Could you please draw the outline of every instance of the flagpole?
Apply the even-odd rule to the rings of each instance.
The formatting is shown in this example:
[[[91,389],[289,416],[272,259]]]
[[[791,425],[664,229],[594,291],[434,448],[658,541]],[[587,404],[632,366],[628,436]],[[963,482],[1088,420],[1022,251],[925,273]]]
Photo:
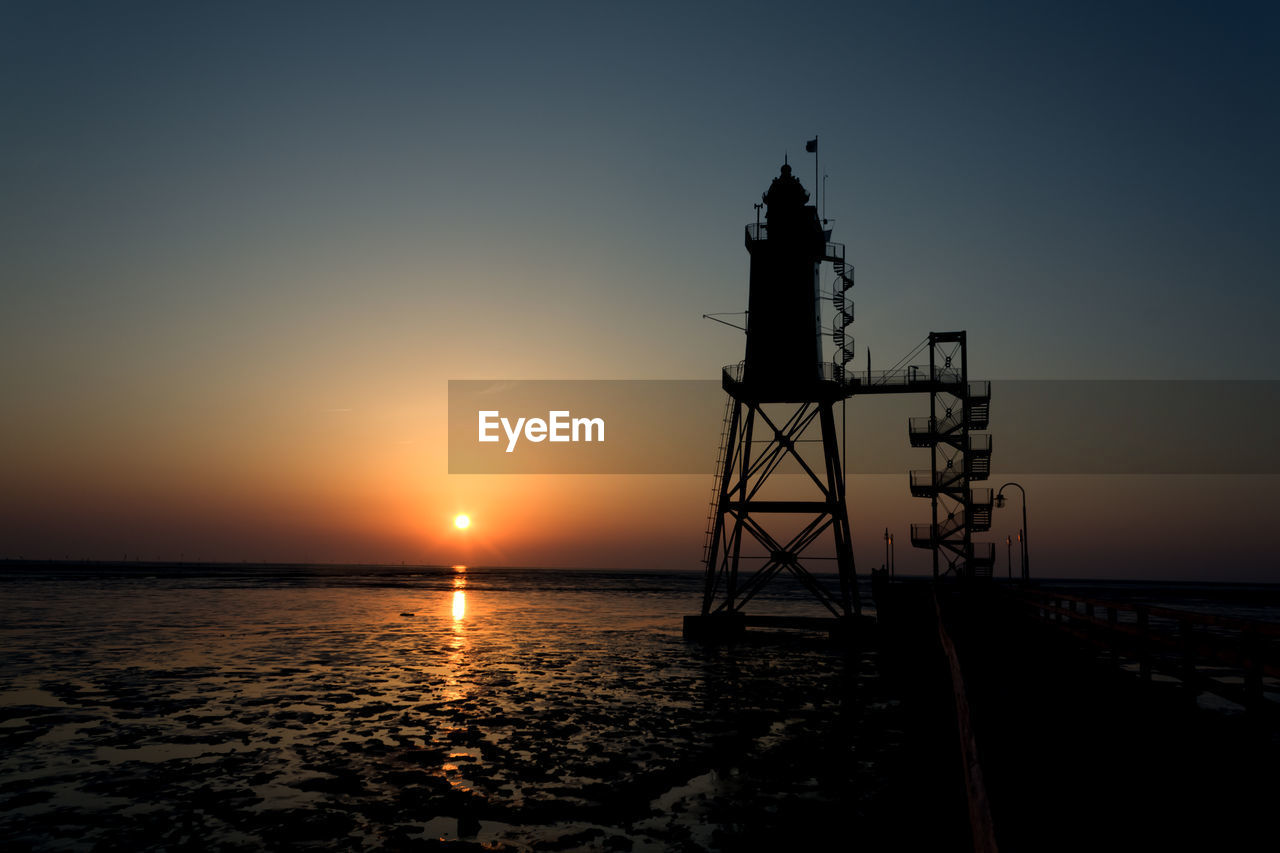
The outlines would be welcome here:
[[[815,167],[815,182],[814,186],[815,196],[815,208],[818,201],[819,188],[818,183],[819,165],[818,142],[818,135],[815,134],[814,141]]]

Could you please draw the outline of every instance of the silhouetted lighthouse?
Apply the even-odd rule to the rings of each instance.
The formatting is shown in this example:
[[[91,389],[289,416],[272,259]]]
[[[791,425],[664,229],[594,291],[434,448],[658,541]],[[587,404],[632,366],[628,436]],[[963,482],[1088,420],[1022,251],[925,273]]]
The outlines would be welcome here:
[[[854,314],[850,293],[854,280],[841,243],[833,243],[802,185],[785,162],[763,197],[766,220],[746,226],[745,243],[750,256],[750,286],[745,359],[722,370],[722,384],[728,395],[704,542],[705,584],[701,614],[685,618],[687,634],[720,633],[753,624],[797,624],[813,628],[813,621],[747,616],[742,609],[772,578],[785,573],[797,579],[835,618],[820,621],[843,630],[859,611],[846,496],[843,450],[834,415],[835,404],[855,395],[928,394],[930,415],[908,419],[910,446],[929,450],[930,467],[909,472],[910,494],[930,499],[931,522],[911,525],[911,544],[931,550],[934,577],[990,578],[995,544],[975,541],[972,534],[991,528],[991,489],[971,487],[989,475],[992,439],[987,433],[991,383],[969,379],[966,331],[932,332],[890,370],[855,375],[850,368],[855,348],[849,333]],[[837,570],[838,588],[831,588],[814,566]],[[829,290],[822,287],[821,272],[827,262],[833,273]],[[831,334],[832,358],[823,358],[823,338]],[[777,472],[803,475],[780,484]],[[830,324],[824,328],[823,306],[829,304]],[[910,364],[913,358],[927,356],[927,364]]]
[[[747,226],[746,246],[751,258],[746,352],[743,381],[762,391],[769,388],[781,400],[807,396],[821,377],[822,361],[819,266],[826,255],[826,242],[815,207],[807,204],[809,196],[786,163],[763,197],[767,212],[764,226]]]
[[[840,621],[854,616],[858,609],[842,461],[833,408],[846,397],[844,366],[853,348],[843,335],[852,317],[851,303],[845,298],[852,281],[846,270],[843,245],[829,243],[807,193],[785,163],[763,197],[766,221],[746,226],[746,245],[751,259],[746,351],[744,362],[723,369],[722,382],[728,396],[704,554],[707,571],[702,613],[685,624],[692,633],[743,624],[741,609],[775,576],[785,572],[799,581]],[[823,361],[820,268],[825,261],[834,264],[836,354],[831,362]],[[839,581],[836,590],[812,571],[810,563],[820,560],[823,569],[837,568]],[[804,474],[805,481],[801,490],[773,476],[776,472]]]

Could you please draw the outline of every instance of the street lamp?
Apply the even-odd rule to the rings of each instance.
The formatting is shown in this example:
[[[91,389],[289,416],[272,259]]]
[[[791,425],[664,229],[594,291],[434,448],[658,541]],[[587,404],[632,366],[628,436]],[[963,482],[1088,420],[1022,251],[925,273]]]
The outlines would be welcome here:
[[[1001,486],[996,495],[995,504],[997,508],[1003,508],[1005,504],[1005,499],[1002,491],[1009,486],[1017,487],[1022,497],[1022,504],[1023,524],[1020,533],[1022,564],[1022,579],[1025,583],[1029,578],[1029,562],[1027,542],[1027,529],[1026,498],[1025,489],[1019,484],[1015,482],[1010,482]]]

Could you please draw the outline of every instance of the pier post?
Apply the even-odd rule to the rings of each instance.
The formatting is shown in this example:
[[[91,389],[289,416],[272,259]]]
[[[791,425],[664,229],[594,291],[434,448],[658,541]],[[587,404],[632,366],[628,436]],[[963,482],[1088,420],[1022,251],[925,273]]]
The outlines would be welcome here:
[[[1257,712],[1265,708],[1265,699],[1262,688],[1264,663],[1263,656],[1263,643],[1256,630],[1249,628],[1242,633],[1242,662],[1245,671],[1244,678],[1246,710]]]
[[[1107,606],[1108,637],[1108,641],[1112,666],[1118,666],[1118,651],[1119,639],[1117,627],[1118,619],[1116,606]]]
[[[1151,673],[1149,626],[1149,617],[1147,605],[1137,605],[1135,609],[1137,618],[1139,673],[1140,678],[1145,681],[1150,681]]]
[[[1181,679],[1190,699],[1194,701],[1198,693],[1196,674],[1196,654],[1194,625],[1189,619],[1179,620],[1182,659],[1181,664]]]

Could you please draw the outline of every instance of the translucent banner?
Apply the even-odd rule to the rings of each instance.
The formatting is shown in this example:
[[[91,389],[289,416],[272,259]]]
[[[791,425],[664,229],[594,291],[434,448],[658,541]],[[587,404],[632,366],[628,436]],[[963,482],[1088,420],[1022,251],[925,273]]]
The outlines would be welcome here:
[[[1273,438],[1280,420],[1280,381],[1163,381],[1009,380],[992,382],[990,412],[992,474],[1277,474],[1280,468]],[[711,474],[716,461],[729,399],[716,380],[450,380],[449,385],[449,473],[466,474]],[[849,474],[893,474],[930,466],[928,449],[909,446],[908,418],[929,416],[929,395],[918,393],[856,395],[836,405],[836,423],[847,450]],[[795,404],[765,404],[765,414],[784,416]]]

